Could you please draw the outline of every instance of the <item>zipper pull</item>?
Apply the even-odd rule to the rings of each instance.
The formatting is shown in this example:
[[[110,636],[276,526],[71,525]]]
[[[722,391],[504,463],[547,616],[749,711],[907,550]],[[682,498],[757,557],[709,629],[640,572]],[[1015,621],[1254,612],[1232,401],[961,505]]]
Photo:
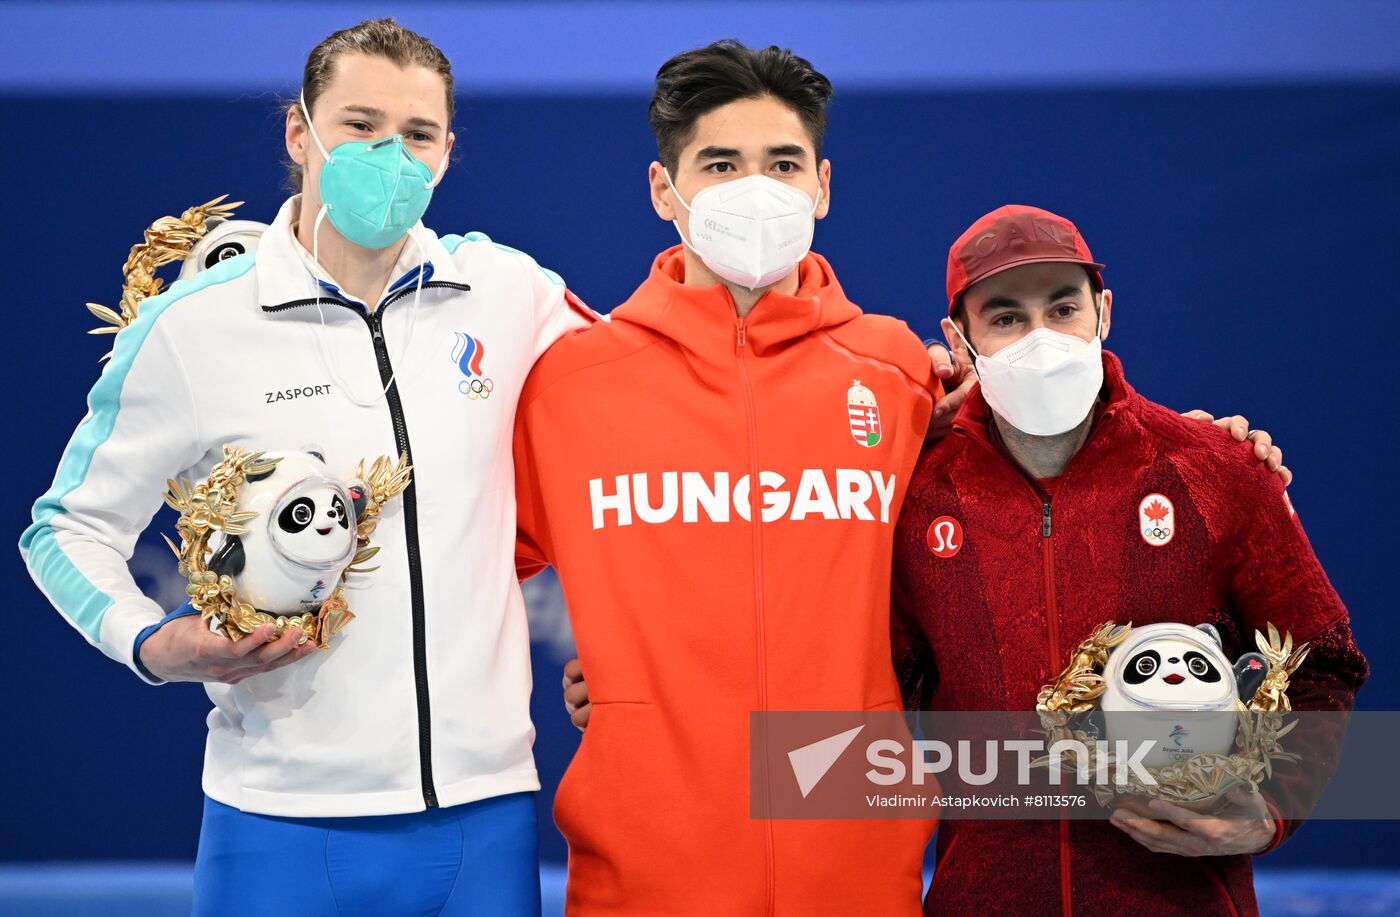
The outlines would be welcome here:
[[[1042,537],[1052,537],[1052,506],[1050,502],[1045,502],[1042,508]]]
[[[381,323],[377,317],[371,322],[372,336],[374,340],[382,343],[384,340]]]
[[[746,332],[744,322],[741,320],[738,326],[737,333],[737,348],[740,349],[744,348],[746,344]]]

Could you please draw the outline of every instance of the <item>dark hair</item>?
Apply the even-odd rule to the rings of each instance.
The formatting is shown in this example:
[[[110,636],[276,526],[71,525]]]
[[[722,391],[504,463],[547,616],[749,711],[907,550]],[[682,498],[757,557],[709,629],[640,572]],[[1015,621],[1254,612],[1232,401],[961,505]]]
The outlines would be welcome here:
[[[827,122],[826,105],[833,91],[830,81],[811,66],[810,62],[787,49],[772,46],[757,51],[735,40],[727,39],[674,56],[659,68],[649,110],[649,123],[656,137],[660,161],[669,169],[674,169],[680,152],[691,139],[696,121],[704,114],[736,100],[770,96],[788,105],[802,120],[820,161],[822,141]]]
[[[391,17],[363,21],[354,26],[334,32],[312,49],[304,66],[302,92],[308,112],[314,111],[316,102],[334,76],[336,60],[345,53],[357,53],[387,59],[402,68],[418,65],[436,73],[444,80],[449,126],[455,112],[454,82],[450,63],[444,53],[427,38],[400,25]],[[289,186],[292,191],[300,190],[302,169],[292,162],[289,166]],[[299,111],[299,101],[294,99],[287,104],[288,110]]]

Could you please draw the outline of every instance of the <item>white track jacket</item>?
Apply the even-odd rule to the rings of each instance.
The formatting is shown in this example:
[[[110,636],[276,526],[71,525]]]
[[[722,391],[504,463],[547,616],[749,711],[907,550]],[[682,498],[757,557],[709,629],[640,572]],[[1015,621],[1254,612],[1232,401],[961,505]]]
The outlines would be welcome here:
[[[153,683],[134,657],[133,642],[167,612],[141,593],[126,567],[137,539],[162,504],[167,478],[204,479],[227,443],[268,451],[318,446],[333,473],[349,478],[361,458],[409,453],[414,483],[386,507],[372,542],[382,549],[347,598],[356,617],[323,653],[232,686],[213,683],[203,785],[209,797],[249,812],[306,817],[394,814],[537,789],[528,704],[531,681],[526,617],[513,562],[516,525],[511,440],[517,396],[532,364],[555,339],[594,318],[556,275],[478,233],[440,238],[420,224],[412,231],[393,281],[373,312],[340,291],[301,249],[291,232],[299,200],[287,201],[255,252],[233,258],[142,303],[138,320],[121,332],[48,492],[39,499],[20,546],[32,575],[52,604],[91,642]],[[414,303],[421,254],[425,253],[420,299]]]

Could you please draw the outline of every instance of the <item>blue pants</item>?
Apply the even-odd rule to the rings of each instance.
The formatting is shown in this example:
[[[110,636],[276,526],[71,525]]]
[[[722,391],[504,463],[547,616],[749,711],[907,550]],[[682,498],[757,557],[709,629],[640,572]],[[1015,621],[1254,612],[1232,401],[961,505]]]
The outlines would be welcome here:
[[[206,797],[196,866],[193,914],[197,917],[232,917],[236,915],[296,915],[302,917],[367,915],[471,917],[538,917],[541,907],[534,793],[517,793],[453,807],[400,815],[333,818],[287,818],[245,813]]]

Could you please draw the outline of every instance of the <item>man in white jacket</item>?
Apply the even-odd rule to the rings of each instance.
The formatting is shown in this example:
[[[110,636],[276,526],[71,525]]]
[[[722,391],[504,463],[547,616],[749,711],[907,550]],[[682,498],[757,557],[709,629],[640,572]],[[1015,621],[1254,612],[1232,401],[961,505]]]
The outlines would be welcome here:
[[[149,681],[205,681],[212,702],[203,783],[207,802],[195,885],[197,913],[333,913],[346,906],[376,913],[533,913],[539,908],[528,640],[523,604],[513,565],[515,511],[510,441],[517,396],[533,362],[557,337],[593,319],[557,276],[479,234],[439,237],[418,221],[451,150],[451,72],[441,52],[421,37],[385,19],[337,32],[314,50],[305,70],[304,102],[287,113],[287,150],[303,170],[303,194],[286,201],[255,252],[228,260],[142,303],[138,318],[122,331],[49,490],[39,499],[20,545],[35,580],[60,612],[90,641]],[[168,478],[204,479],[227,443],[259,450],[293,450],[315,443],[334,475],[348,479],[361,458],[408,455],[413,484],[383,511],[375,537],[378,569],[350,596],[356,619],[321,653],[296,628],[276,639],[269,625],[235,644],[183,608],[170,614],[140,593],[126,565],[137,539],[160,506]],[[275,853],[281,866],[302,849],[312,858],[305,883],[270,883],[248,857]],[[386,168],[398,173],[393,183],[362,180]]]

